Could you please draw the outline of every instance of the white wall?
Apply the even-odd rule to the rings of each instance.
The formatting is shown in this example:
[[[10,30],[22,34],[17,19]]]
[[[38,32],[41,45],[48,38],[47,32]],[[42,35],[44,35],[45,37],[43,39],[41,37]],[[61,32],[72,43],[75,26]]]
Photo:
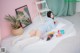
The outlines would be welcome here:
[[[76,7],[76,12],[80,12],[80,2],[77,2]],[[80,1],[80,0],[76,0],[79,1]]]

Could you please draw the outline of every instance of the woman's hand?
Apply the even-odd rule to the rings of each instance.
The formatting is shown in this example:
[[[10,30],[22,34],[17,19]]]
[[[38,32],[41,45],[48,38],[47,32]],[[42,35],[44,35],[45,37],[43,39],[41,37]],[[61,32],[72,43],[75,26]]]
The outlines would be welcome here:
[[[54,24],[58,24],[58,21],[54,21]]]

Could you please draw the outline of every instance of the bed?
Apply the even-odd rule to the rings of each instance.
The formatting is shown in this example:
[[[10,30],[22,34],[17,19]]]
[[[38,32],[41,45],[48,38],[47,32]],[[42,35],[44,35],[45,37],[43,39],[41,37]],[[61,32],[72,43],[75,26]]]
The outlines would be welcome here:
[[[56,45],[60,43],[58,42],[60,42],[66,38],[71,37],[76,35],[76,31],[73,24],[69,21],[64,19],[65,18],[58,17],[54,19],[58,21],[58,24],[55,29],[50,31],[51,33],[51,31],[55,31],[60,29],[64,29],[65,30],[65,34],[60,37],[54,37],[49,41],[43,40],[41,39],[37,41],[35,40],[34,39],[35,43],[28,45],[22,44],[28,41],[27,40],[27,39],[29,36],[26,36],[29,34],[27,34],[29,30],[33,28],[33,26],[34,28],[36,24],[32,24],[24,29],[24,31],[23,35],[19,36],[11,36],[3,40],[1,46],[6,49],[7,52],[10,53],[50,53],[53,48],[55,48]],[[46,32],[46,34],[47,34],[47,33]],[[20,44],[20,45],[19,46],[19,44]],[[26,37],[27,37],[27,38],[26,38]]]

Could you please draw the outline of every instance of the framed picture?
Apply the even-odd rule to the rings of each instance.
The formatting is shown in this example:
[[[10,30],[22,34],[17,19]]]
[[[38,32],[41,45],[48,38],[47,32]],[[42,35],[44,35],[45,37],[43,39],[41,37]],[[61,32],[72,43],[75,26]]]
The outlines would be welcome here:
[[[21,20],[22,21],[20,21],[23,27],[27,26],[32,23],[31,18],[27,5],[25,5],[20,7],[16,9],[15,8],[16,14],[17,15],[18,15]]]

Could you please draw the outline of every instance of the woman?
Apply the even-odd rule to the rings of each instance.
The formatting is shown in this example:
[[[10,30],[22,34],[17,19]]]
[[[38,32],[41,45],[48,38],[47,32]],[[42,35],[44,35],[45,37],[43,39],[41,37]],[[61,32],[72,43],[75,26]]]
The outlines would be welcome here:
[[[44,20],[43,24],[42,24],[37,28],[36,29],[31,31],[30,33],[31,37],[36,36],[40,38],[45,38],[44,35],[46,33],[50,31],[54,28],[55,28],[53,18],[54,20],[54,16],[52,12],[50,11],[47,12],[47,17],[44,17],[43,21]]]

